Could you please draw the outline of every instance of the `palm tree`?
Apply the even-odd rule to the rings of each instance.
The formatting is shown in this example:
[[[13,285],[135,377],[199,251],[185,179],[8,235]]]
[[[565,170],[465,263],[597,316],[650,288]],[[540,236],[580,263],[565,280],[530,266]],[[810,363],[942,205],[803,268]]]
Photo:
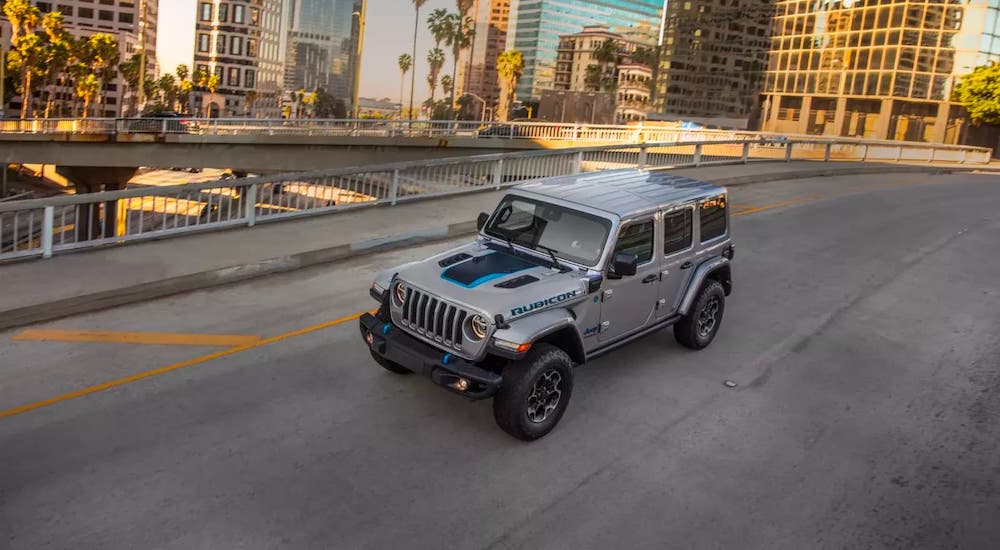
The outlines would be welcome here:
[[[420,9],[428,0],[411,0],[415,8],[415,17],[413,41],[411,59],[416,59],[416,46],[420,20],[419,15]],[[411,74],[411,85],[409,106],[411,120],[413,116],[413,106],[415,86],[415,70]]]
[[[7,0],[2,6],[3,12],[10,22],[12,30],[11,37],[11,43],[13,47],[9,52],[8,64],[20,73],[22,101],[21,119],[26,118],[29,106],[31,102],[32,78],[34,73],[38,72],[38,66],[43,54],[41,40],[35,33],[42,17],[39,9],[26,0]]]
[[[507,50],[500,54],[497,59],[498,84],[500,89],[500,98],[498,108],[498,117],[500,121],[505,122],[507,121],[512,103],[514,91],[523,72],[523,57],[520,51],[516,50]]]
[[[442,90],[446,95],[450,95],[453,90],[453,81],[452,77],[448,75],[443,75],[440,80],[440,83]]]
[[[429,65],[428,83],[430,84],[431,90],[431,95],[430,99],[433,103],[435,90],[440,72],[445,62],[445,56],[443,51],[437,47],[428,52],[427,60]]]
[[[175,72],[179,81],[184,81],[190,76],[190,72],[188,66],[184,64],[179,64],[176,68]]]
[[[47,38],[44,48],[44,69],[46,96],[44,118],[49,118],[53,103],[53,88],[59,78],[74,59],[73,44],[73,36],[63,27],[63,18],[60,11],[46,13],[42,23]]]
[[[100,89],[101,84],[100,81],[94,74],[90,73],[76,80],[76,95],[83,100],[84,104],[82,118],[87,118],[91,102]]]
[[[426,81],[431,93],[430,98],[425,101],[424,105],[428,108],[429,118],[433,120],[436,105],[435,104],[434,96],[438,83],[435,75],[430,73],[426,75]]]
[[[252,110],[255,104],[259,100],[258,92],[251,90],[245,93],[245,114],[246,118],[250,118],[252,114]]]
[[[453,65],[452,82],[457,82],[457,67],[461,51],[469,47],[473,38],[472,19],[467,17],[464,18],[457,14],[450,14],[447,20],[447,29],[448,33],[446,39],[448,45],[452,48]],[[453,85],[450,97],[450,106],[454,108],[455,97],[454,96],[455,89]]]
[[[404,99],[404,82],[406,73],[412,68],[413,58],[408,53],[403,53],[397,58],[398,65],[401,72],[400,89],[400,118],[402,118],[402,111]]]
[[[435,42],[435,47],[439,48],[442,42],[446,41],[450,31],[450,16],[445,9],[435,9],[428,17],[427,21],[428,29],[431,33]]]
[[[456,0],[456,6],[461,15],[467,15],[470,9],[474,10],[471,17],[472,21],[471,29],[473,38],[475,37],[478,27],[479,0]],[[475,52],[475,40],[472,40],[470,46],[470,54],[467,65],[463,86],[463,90],[468,90],[473,66],[473,59]]]

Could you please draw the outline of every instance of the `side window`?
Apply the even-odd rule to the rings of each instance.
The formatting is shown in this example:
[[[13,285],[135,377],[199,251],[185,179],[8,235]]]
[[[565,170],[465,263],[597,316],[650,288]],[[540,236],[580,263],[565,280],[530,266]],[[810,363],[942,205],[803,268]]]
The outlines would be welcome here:
[[[727,225],[726,208],[727,210],[726,195],[718,197],[702,202],[700,206],[700,218],[701,242],[705,242],[721,236],[725,234],[727,229]]]
[[[614,253],[630,253],[636,255],[640,265],[652,260],[654,243],[654,221],[651,219],[641,221],[632,223],[621,229],[616,247]]]
[[[664,215],[664,254],[669,255],[690,248],[692,244],[692,208],[683,208]]]

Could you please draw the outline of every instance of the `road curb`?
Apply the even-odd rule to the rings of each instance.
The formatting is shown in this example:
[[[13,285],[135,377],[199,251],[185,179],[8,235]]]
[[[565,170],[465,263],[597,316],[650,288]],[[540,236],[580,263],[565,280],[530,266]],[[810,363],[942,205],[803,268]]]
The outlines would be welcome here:
[[[263,276],[284,273],[309,267],[400,248],[431,243],[476,232],[476,223],[471,221],[421,229],[407,233],[299,253],[252,263],[225,267],[126,287],[47,302],[0,312],[0,331],[120,306],[244,281]]]
[[[285,273],[309,267],[410,246],[426,244],[475,233],[477,223],[469,221],[426,228],[406,233],[294,254],[250,263],[219,268],[147,283],[47,302],[0,312],[0,331],[91,312],[244,281],[262,276]],[[756,174],[707,180],[718,185],[735,186],[774,181],[867,174],[904,173],[942,174],[975,171],[975,168],[903,166],[883,168],[862,167],[838,170],[831,167],[781,174]]]

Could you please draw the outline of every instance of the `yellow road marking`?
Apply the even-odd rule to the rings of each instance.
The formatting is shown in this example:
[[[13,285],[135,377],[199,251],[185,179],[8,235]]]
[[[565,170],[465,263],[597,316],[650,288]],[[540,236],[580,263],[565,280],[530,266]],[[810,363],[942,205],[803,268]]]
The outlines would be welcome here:
[[[733,217],[737,217],[759,212],[795,205],[820,199],[822,197],[814,196],[809,196],[800,198],[756,207],[752,207],[745,209],[733,214]]]
[[[207,362],[320,330],[357,319],[366,312],[360,312],[355,314],[268,338],[263,339],[189,360],[99,384],[4,411],[0,411],[0,419],[9,417],[103,391]],[[732,215],[739,216],[806,202],[819,199],[817,195],[756,207]]]
[[[24,341],[45,341],[90,342],[136,344],[234,347],[251,344],[260,340],[261,336],[243,335],[181,334],[177,333],[131,332],[62,330],[49,330],[27,329],[14,336],[13,340]]]
[[[71,392],[4,411],[0,411],[0,419],[9,417],[110,389],[203,363],[298,336],[310,333],[358,319],[364,312],[348,316],[257,341],[170,365],[95,385]]]

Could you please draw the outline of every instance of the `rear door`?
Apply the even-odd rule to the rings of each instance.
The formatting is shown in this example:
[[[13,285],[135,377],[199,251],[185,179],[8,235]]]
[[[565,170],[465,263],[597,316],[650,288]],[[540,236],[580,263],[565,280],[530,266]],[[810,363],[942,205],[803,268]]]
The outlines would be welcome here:
[[[687,287],[693,272],[691,259],[693,250],[694,204],[688,204],[662,214],[663,224],[663,258],[661,262],[661,278],[656,317],[661,318],[670,316],[677,310],[684,291]]]

